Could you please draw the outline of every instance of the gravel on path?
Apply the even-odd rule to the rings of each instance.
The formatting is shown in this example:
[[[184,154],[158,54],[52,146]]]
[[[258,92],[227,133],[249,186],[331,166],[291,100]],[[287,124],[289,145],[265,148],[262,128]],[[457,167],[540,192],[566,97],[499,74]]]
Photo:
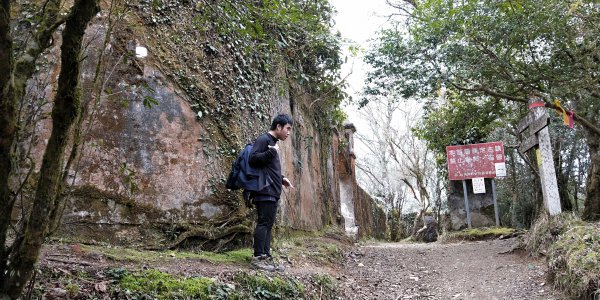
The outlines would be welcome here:
[[[425,244],[383,243],[363,246],[348,254],[342,278],[342,286],[345,299],[499,299],[566,299],[546,282],[547,268],[543,260],[512,253],[511,249],[516,240],[508,239],[450,244],[433,243]]]

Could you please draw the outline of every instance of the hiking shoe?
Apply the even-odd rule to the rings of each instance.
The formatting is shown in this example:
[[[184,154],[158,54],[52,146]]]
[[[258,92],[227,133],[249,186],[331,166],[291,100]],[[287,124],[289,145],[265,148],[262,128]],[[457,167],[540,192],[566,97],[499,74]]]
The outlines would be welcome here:
[[[271,272],[275,271],[275,266],[269,263],[269,262],[265,257],[259,256],[257,257],[252,257],[251,261],[250,263],[252,267],[262,270]]]
[[[281,272],[283,272],[285,269],[284,265],[279,263],[271,256],[267,256],[267,257],[265,260],[271,265],[274,267],[274,271]]]

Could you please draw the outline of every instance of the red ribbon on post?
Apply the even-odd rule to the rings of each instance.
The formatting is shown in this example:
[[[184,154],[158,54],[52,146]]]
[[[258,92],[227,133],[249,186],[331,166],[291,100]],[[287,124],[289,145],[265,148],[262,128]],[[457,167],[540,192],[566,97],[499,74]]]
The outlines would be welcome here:
[[[528,105],[529,110],[530,109],[538,107],[545,107],[545,102],[534,102]]]
[[[574,112],[571,110],[570,110],[566,113],[568,114],[568,118],[569,124],[568,122],[568,127],[572,129],[574,126]]]

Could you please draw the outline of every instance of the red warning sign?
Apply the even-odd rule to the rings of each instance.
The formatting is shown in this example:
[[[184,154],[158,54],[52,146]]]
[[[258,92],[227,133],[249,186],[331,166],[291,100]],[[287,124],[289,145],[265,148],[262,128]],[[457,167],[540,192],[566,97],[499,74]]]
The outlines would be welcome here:
[[[495,178],[497,173],[505,172],[505,159],[503,146],[502,142],[489,142],[491,143],[472,144],[468,145],[450,146],[446,147],[448,170],[448,176],[450,180],[459,180],[477,178]],[[504,174],[497,174],[500,176],[504,176]]]

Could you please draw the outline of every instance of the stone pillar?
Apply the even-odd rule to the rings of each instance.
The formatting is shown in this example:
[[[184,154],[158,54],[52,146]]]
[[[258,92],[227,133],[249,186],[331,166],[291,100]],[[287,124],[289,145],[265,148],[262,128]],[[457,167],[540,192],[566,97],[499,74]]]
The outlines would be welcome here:
[[[557,215],[561,213],[560,199],[557,182],[554,163],[552,154],[550,136],[547,126],[536,133],[539,143],[539,149],[536,149],[536,154],[542,188],[544,203],[550,215]],[[548,118],[545,106],[537,106],[530,108],[534,120],[541,118]],[[531,98],[529,104],[539,102],[539,99]]]
[[[344,166],[340,175],[340,194],[341,212],[344,219],[345,230],[348,235],[357,237],[358,229],[356,222],[355,209],[355,203],[357,196],[356,188],[355,161],[355,157],[353,143],[353,134],[356,130],[353,124],[348,123],[344,125],[344,136],[347,143],[346,148],[346,155],[342,155],[342,158]]]
[[[344,123],[345,136],[348,142],[348,146],[347,150],[354,163],[354,159],[356,158],[354,151],[354,146],[353,135],[355,131],[356,133],[356,127],[352,124],[354,123],[346,123],[345,125]]]

